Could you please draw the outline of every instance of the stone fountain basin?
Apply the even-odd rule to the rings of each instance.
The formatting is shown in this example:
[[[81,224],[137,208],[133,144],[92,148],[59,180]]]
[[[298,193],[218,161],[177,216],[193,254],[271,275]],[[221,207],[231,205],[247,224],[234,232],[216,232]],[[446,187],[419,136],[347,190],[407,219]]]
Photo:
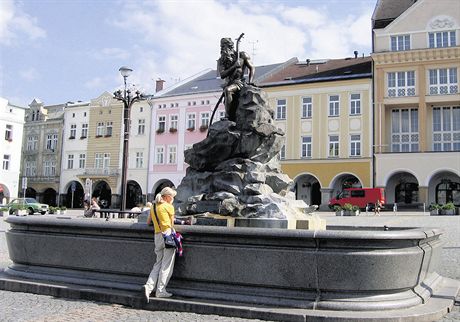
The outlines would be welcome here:
[[[184,235],[184,255],[177,258],[173,276],[168,288],[178,297],[242,303],[275,307],[341,311],[365,311],[388,310],[414,307],[426,303],[443,278],[436,273],[440,260],[441,243],[440,238],[442,232],[437,229],[411,228],[346,227],[328,226],[325,231],[201,226],[182,226],[177,229]],[[50,283],[69,283],[75,285],[134,291],[141,297],[141,289],[155,260],[152,228],[142,223],[106,221],[94,219],[31,217],[18,217],[12,216],[5,219],[11,226],[5,235],[12,264],[3,272],[8,276],[21,279],[41,280]]]

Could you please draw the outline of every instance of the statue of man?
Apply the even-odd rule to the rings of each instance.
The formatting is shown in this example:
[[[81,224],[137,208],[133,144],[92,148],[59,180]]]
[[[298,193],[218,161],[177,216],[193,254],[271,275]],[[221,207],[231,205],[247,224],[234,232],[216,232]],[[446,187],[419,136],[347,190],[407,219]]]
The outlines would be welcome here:
[[[250,59],[249,55],[245,52],[239,52],[235,50],[233,41],[229,38],[221,38],[221,55],[218,61],[218,69],[221,79],[225,79],[225,85],[224,89],[226,117],[232,121],[236,121],[236,110],[239,103],[234,98],[235,96],[243,87],[245,80],[244,76],[247,68],[249,72],[248,82],[250,85],[253,81],[255,69]]]

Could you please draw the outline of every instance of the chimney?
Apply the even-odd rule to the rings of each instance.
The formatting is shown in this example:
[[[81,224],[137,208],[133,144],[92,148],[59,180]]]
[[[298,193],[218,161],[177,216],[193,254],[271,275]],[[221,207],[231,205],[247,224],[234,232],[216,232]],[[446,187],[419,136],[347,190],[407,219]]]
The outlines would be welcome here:
[[[355,58],[356,60],[358,56],[358,51],[355,50],[354,52]]]
[[[163,80],[160,78],[156,80],[156,87],[155,92],[159,92],[159,91],[163,90],[163,85],[164,87],[165,80]]]

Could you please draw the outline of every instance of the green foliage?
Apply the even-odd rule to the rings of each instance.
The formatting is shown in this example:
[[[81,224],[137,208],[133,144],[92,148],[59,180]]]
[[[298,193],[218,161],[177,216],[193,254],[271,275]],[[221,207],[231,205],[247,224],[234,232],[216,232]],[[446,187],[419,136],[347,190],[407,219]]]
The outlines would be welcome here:
[[[359,211],[360,209],[357,205],[353,205],[352,207],[352,211]]]
[[[349,203],[346,203],[343,205],[343,209],[347,211],[353,211],[353,207],[354,207],[353,205]]]
[[[451,202],[448,203],[441,206],[443,207],[440,209],[445,210],[453,210],[455,209],[455,205]]]
[[[68,209],[64,206],[61,206],[59,209],[62,211],[64,211]]]
[[[50,206],[48,210],[49,214],[53,214],[57,212],[57,207],[51,206]]]
[[[443,207],[439,204],[433,203],[429,205],[429,209],[430,211],[435,210],[439,210]]]
[[[339,212],[342,211],[342,207],[338,205],[335,205],[333,208],[333,209],[335,212]]]
[[[0,212],[7,212],[8,210],[8,208],[6,207],[2,207],[1,209],[0,207]]]

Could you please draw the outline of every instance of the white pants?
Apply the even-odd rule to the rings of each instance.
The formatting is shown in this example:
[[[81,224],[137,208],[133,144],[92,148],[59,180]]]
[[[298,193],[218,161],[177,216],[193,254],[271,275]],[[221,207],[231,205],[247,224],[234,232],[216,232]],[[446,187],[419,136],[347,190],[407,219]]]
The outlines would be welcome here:
[[[156,261],[145,285],[146,289],[151,293],[154,289],[158,281],[157,292],[160,293],[167,291],[165,288],[169,281],[172,274],[174,265],[175,257],[175,248],[165,248],[164,240],[162,233],[157,233],[154,235],[155,241],[155,247]]]

